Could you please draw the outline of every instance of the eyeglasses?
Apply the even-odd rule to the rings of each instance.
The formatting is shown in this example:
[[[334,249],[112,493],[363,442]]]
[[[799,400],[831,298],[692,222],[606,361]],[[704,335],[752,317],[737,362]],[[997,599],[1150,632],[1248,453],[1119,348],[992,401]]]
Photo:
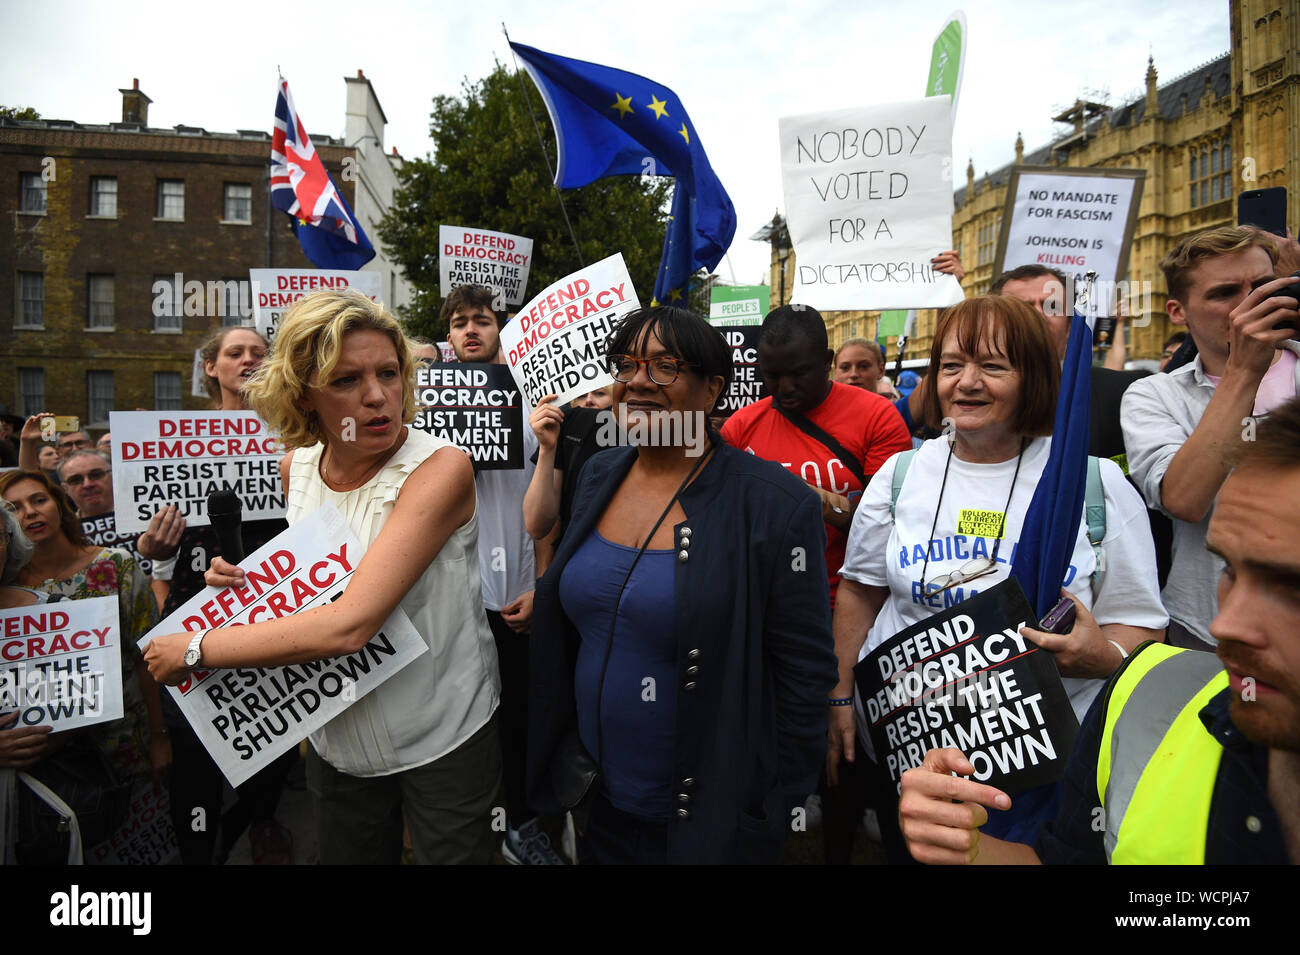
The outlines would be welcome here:
[[[69,441],[59,441],[58,447],[64,450],[90,448],[90,442],[86,439],[74,439]]]
[[[658,385],[671,385],[682,372],[682,368],[694,368],[697,363],[663,355],[656,358],[634,358],[630,355],[609,355],[609,373],[614,376],[614,380],[625,384],[635,378],[637,370],[644,364],[652,382]]]
[[[956,570],[933,581],[928,585],[922,580],[922,594],[927,597],[937,595],[959,585],[988,575],[996,571],[996,557],[986,557],[969,561]]]
[[[97,468],[89,471],[84,474],[78,474],[69,476],[63,479],[63,483],[67,486],[72,487],[78,487],[82,485],[86,479],[97,481],[101,481],[110,473],[105,469],[101,468]]]

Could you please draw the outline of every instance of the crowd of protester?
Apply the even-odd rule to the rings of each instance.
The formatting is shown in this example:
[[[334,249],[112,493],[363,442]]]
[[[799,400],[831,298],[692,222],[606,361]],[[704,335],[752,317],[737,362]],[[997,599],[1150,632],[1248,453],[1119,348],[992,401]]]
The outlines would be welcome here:
[[[562,864],[553,836],[573,862],[779,862],[794,818],[819,815],[825,861],[847,863],[864,817],[891,862],[1157,861],[1194,843],[1201,861],[1300,861],[1295,804],[1279,806],[1269,786],[1300,785],[1300,624],[1294,606],[1300,567],[1274,553],[1279,533],[1300,533],[1293,507],[1259,513],[1261,487],[1300,488],[1300,356],[1296,242],[1227,226],[1189,236],[1163,260],[1170,318],[1185,329],[1164,342],[1159,372],[1124,371],[1123,324],[1091,379],[1089,450],[1105,507],[1100,532],[1081,515],[1062,593],[1077,611],[1069,632],[1021,631],[1054,660],[1082,729],[1064,781],[1015,796],[952,775],[973,772],[962,752],[934,749],[895,786],[872,751],[852,667],[895,633],[1004,580],[1048,457],[1073,308],[1071,282],[1052,268],[1023,266],[938,316],[927,368],[891,379],[879,344],[855,337],[830,350],[823,316],[801,305],[776,307],[761,324],[756,355],[769,395],[732,414],[699,450],[676,444],[603,448],[598,425],[613,407],[630,423],[671,413],[709,419],[732,377],[731,351],[710,323],[689,311],[657,305],[628,315],[605,345],[613,384],[560,407],[551,394],[529,412],[522,470],[475,470],[463,449],[413,428],[415,365],[442,361],[437,345],[407,339],[391,315],[356,293],[317,292],[284,315],[273,349],[251,328],[222,329],[201,350],[213,409],[257,411],[282,441],[287,518],[244,525],[248,553],[327,502],[368,546],[351,586],[335,604],[260,624],[154,636],[142,659],[135,642],[207,585],[242,586],[244,572],[221,557],[213,529],[187,527],[174,506],[161,507],[144,533],[100,546],[86,536],[114,507],[111,435],[49,431],[49,414],[0,416],[2,607],[116,594],[120,611],[124,719],[60,735],[0,715],[0,825],[6,861],[51,861],[20,832],[18,772],[34,774],[69,745],[99,750],[124,778],[167,786],[182,862],[219,864],[248,829],[255,863],[289,863],[293,843],[275,813],[296,749],[224,797],[221,772],[160,683],[175,683],[196,667],[277,666],[355,651],[401,606],[427,645],[422,657],[311,736],[306,765],[320,863],[397,863],[406,844],[417,862]],[[1238,757],[1192,767],[1209,791],[1234,787],[1207,809],[1210,833],[1156,838],[1136,826],[1092,828],[1099,742],[1133,700],[1161,703],[1148,672],[1169,661],[1189,670],[1207,721]],[[468,285],[447,296],[441,314],[457,362],[504,363],[491,291]],[[995,535],[962,530],[959,507],[1000,514]],[[1215,835],[1244,811],[1260,824],[1245,841]],[[1270,618],[1252,614],[1245,591],[1283,606]],[[957,253],[942,252],[935,267],[961,277]],[[188,824],[196,807],[223,824],[198,830]]]

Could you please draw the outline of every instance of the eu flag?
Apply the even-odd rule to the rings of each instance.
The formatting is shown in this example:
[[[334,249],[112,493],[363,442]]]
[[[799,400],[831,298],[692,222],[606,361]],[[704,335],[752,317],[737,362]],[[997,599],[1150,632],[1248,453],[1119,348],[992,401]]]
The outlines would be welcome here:
[[[1049,456],[1024,519],[1012,569],[1040,620],[1058,601],[1080,528],[1086,491],[1092,351],[1092,334],[1088,321],[1076,309],[1071,323]]]
[[[512,41],[511,46],[540,90],[555,128],[559,158],[555,182],[559,188],[578,188],[602,177],[623,174],[672,176],[676,179],[669,224],[654,291],[654,302],[678,301],[685,295],[690,277],[698,268],[715,269],[735,235],[736,223],[735,209],[711,166],[696,131],[678,97],[667,87],[632,73],[584,61],[557,56]]]
[[[1091,375],[1092,333],[1087,320],[1076,309],[1071,323],[1049,456],[1026,513],[1011,569],[1040,619],[1058,602],[1080,527],[1085,500]],[[1032,788],[1017,794],[1009,811],[989,810],[989,821],[980,829],[986,834],[1011,841],[1033,843],[1040,824],[1056,816],[1060,799],[1060,783]]]

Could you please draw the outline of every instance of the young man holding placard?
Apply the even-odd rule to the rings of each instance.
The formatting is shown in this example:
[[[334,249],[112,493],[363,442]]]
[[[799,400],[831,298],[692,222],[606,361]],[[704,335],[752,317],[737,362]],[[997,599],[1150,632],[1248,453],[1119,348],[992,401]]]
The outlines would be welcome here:
[[[523,501],[535,466],[532,458],[539,444],[531,428],[523,428],[524,466],[519,470],[477,470],[475,478],[479,535],[478,549],[484,607],[497,647],[502,686],[498,723],[501,739],[508,830],[501,850],[506,859],[513,864],[563,864],[524,798],[524,774],[526,754],[528,671],[528,638],[536,578],[546,569],[553,548],[549,540],[533,541],[524,526]],[[484,286],[469,285],[456,288],[444,301],[440,315],[449,328],[448,336],[459,362],[504,364],[494,303],[498,294]]]
[[[1134,384],[1124,395],[1122,422],[1131,473],[1150,505],[1173,518],[1173,563],[1162,597],[1171,617],[1170,642],[1178,646],[1211,650],[1216,642],[1208,627],[1218,608],[1214,588],[1224,562],[1205,550],[1204,541],[1216,494],[1230,471],[1225,456],[1237,445],[1255,440],[1256,420],[1296,395],[1300,379],[1300,344],[1295,339],[1300,318],[1297,278],[1274,278],[1278,249],[1265,233],[1226,225],[1197,234],[1181,242],[1161,263],[1171,297],[1165,306],[1172,322],[1187,326],[1198,350],[1195,360],[1167,374],[1154,375]]]

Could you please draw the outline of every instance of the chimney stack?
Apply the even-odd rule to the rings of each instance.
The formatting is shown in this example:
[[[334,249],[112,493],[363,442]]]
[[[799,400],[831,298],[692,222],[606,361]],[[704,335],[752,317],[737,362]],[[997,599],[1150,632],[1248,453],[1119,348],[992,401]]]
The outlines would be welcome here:
[[[138,78],[134,78],[132,88],[118,90],[122,95],[122,122],[137,124],[146,128],[148,108],[152,100],[140,90]]]

